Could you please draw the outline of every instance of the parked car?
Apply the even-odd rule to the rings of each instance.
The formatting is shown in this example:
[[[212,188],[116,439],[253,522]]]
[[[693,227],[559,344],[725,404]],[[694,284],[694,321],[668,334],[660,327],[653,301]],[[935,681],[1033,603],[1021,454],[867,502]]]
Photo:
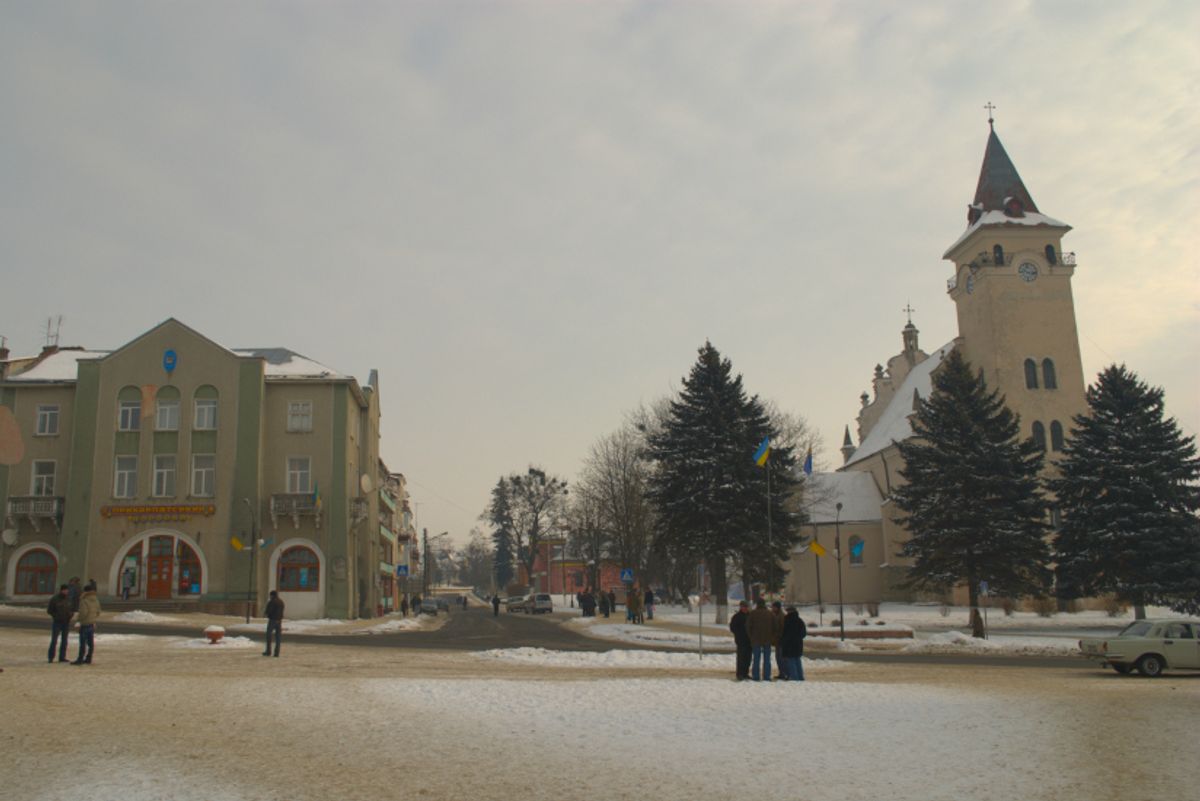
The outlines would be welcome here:
[[[533,614],[553,612],[553,603],[550,594],[538,593],[527,597],[525,604],[525,611]]]
[[[448,599],[442,596],[434,596],[433,600],[436,604],[439,610],[449,612],[450,607]]]
[[[419,614],[428,614],[434,616],[438,614],[439,607],[435,599],[427,597],[422,599],[418,610]]]
[[[1079,647],[1085,656],[1109,666],[1121,674],[1128,674],[1134,669],[1146,677],[1157,677],[1166,669],[1200,669],[1200,621],[1192,620],[1167,619],[1134,621],[1113,638],[1087,638],[1079,640]]]
[[[505,608],[508,613],[523,611],[524,596],[511,596],[505,599]]]

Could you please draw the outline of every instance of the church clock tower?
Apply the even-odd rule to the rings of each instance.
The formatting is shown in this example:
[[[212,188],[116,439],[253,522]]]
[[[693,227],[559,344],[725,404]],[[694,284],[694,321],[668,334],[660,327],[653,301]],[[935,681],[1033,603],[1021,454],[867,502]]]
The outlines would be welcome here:
[[[1071,227],[1040,212],[995,132],[993,119],[989,119],[990,131],[974,200],[968,208],[968,228],[943,255],[954,264],[955,276],[948,281],[948,293],[957,306],[960,351],[976,370],[981,370],[989,389],[999,389],[1009,407],[1020,416],[1022,433],[1044,444],[1048,457],[1055,458],[1071,428],[1073,416],[1086,410],[1085,391],[1071,285],[1075,264],[1074,253],[1063,253],[1060,242]]]

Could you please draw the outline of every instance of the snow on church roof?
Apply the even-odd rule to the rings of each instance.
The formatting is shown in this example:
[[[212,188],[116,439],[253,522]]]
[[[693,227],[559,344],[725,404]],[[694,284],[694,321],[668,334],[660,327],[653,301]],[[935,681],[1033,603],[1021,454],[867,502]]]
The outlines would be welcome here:
[[[893,443],[909,438],[913,434],[909,418],[913,411],[914,390],[923,401],[932,393],[932,373],[954,347],[955,342],[951,341],[924,360],[913,367],[895,393],[880,418],[857,449],[843,467],[855,464],[883,450]]]
[[[863,470],[832,473],[815,473],[806,480],[805,491],[806,497],[812,499],[812,504],[808,511],[810,523],[818,524],[834,523],[836,519],[842,523],[881,521],[882,498],[871,474]],[[843,506],[839,514],[835,504],[840,502]]]
[[[963,233],[943,254],[943,258],[949,258],[952,252],[975,231],[981,228],[1000,225],[1041,226],[1057,227],[1070,230],[1070,226],[1058,220],[1037,212],[1026,212],[1023,216],[1017,217],[1008,216],[1004,211],[998,210],[983,211],[979,219],[968,227]]]

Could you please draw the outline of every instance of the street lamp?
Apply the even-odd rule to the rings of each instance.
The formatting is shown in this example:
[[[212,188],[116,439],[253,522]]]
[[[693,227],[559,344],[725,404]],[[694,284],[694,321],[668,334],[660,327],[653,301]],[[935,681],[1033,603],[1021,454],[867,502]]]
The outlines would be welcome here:
[[[244,497],[243,501],[246,505],[250,514],[251,524],[251,535],[250,540],[251,560],[248,578],[246,617],[246,623],[249,624],[251,615],[256,563],[256,553],[258,549],[258,537],[256,529],[256,518],[254,506],[249,499]]]
[[[842,578],[842,556],[840,546],[840,513],[844,505],[840,501],[836,503],[835,526],[835,556],[837,561],[839,609],[839,618],[840,638],[844,643],[845,637],[844,612]]]

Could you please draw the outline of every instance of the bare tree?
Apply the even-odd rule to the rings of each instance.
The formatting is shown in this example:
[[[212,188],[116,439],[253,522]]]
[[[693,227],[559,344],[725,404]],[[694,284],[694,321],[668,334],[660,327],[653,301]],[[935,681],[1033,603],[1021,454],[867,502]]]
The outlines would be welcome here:
[[[513,527],[512,534],[518,557],[525,567],[527,576],[532,582],[534,565],[541,542],[548,537],[553,537],[565,532],[567,502],[567,482],[563,479],[548,475],[544,470],[530,466],[525,474],[512,474],[499,485],[506,494]]]
[[[600,528],[606,536],[608,556],[620,562],[621,566],[633,568],[637,576],[642,576],[647,564],[653,536],[653,514],[645,492],[649,466],[644,459],[643,438],[633,426],[627,425],[616,432],[597,440],[585,462],[579,484],[579,492],[595,508]]]

